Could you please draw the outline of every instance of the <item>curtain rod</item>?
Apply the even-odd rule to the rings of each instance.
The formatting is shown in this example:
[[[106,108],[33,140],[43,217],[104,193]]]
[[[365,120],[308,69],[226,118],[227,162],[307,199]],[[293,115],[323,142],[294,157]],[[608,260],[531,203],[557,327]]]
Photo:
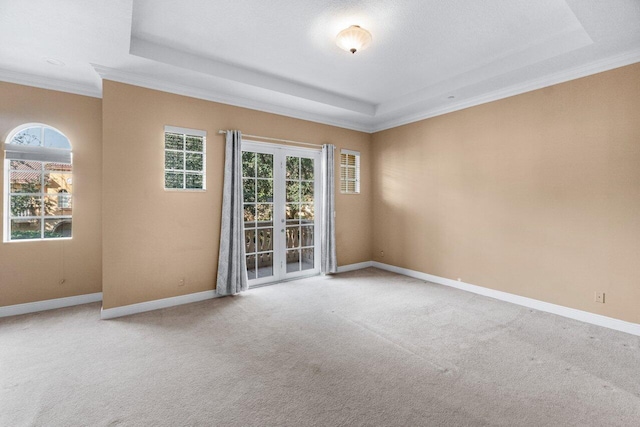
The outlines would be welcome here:
[[[320,147],[321,149],[322,145],[320,144],[316,144],[304,142],[289,140],[260,136],[254,135],[244,134],[241,136],[245,137],[256,138],[272,141],[283,142],[296,144],[307,145],[307,146]],[[225,134],[228,132],[225,130],[219,130],[218,134]]]

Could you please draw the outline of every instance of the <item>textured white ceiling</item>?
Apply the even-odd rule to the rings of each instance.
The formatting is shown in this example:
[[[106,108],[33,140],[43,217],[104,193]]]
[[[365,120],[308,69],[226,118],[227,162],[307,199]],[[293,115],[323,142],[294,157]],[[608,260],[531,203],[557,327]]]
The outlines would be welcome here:
[[[97,0],[20,1],[0,0],[0,28],[4,29],[0,46],[0,79],[100,96],[101,81],[97,70],[103,77],[135,84],[366,131],[374,131],[635,62],[640,60],[640,0],[482,0],[368,0],[326,0],[322,1],[264,0],[211,1],[207,0],[114,0],[108,2]],[[374,38],[370,48],[352,55],[335,46],[335,34],[354,23],[370,30]],[[65,62],[61,68],[45,63],[49,56]]]

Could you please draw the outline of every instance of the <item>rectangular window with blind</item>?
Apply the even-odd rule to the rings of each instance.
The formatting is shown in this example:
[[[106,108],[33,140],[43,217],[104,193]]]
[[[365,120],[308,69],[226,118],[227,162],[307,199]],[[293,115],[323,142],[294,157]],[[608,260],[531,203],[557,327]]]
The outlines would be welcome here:
[[[205,172],[206,156],[205,152],[206,142],[206,132],[198,130],[188,129],[170,126],[165,126],[164,139],[165,162],[164,173],[165,190],[205,190],[205,184],[206,180]]]
[[[360,194],[360,153],[356,151],[342,149],[340,156],[340,189],[342,194]]]

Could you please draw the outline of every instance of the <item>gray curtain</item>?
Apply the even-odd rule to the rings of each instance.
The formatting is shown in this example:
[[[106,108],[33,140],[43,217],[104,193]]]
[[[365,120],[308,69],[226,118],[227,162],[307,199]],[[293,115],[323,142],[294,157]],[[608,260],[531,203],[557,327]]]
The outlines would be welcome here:
[[[241,131],[227,131],[226,136],[225,162],[221,229],[216,293],[221,296],[237,294],[248,289],[248,282],[245,255],[243,201]]]
[[[324,144],[322,150],[322,219],[321,242],[321,272],[324,274],[337,272],[337,264],[335,236],[335,202],[334,198],[335,180],[335,171],[334,154],[335,146],[331,144]]]

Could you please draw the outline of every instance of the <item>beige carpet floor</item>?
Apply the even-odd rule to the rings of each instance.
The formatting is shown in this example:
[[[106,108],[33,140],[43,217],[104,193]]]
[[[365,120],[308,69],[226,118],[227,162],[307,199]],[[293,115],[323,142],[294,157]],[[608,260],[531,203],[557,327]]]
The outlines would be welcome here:
[[[254,289],[244,294],[107,321],[99,320],[99,303],[0,320],[0,426],[481,426],[640,426],[640,338],[371,268],[330,277],[319,277]]]

